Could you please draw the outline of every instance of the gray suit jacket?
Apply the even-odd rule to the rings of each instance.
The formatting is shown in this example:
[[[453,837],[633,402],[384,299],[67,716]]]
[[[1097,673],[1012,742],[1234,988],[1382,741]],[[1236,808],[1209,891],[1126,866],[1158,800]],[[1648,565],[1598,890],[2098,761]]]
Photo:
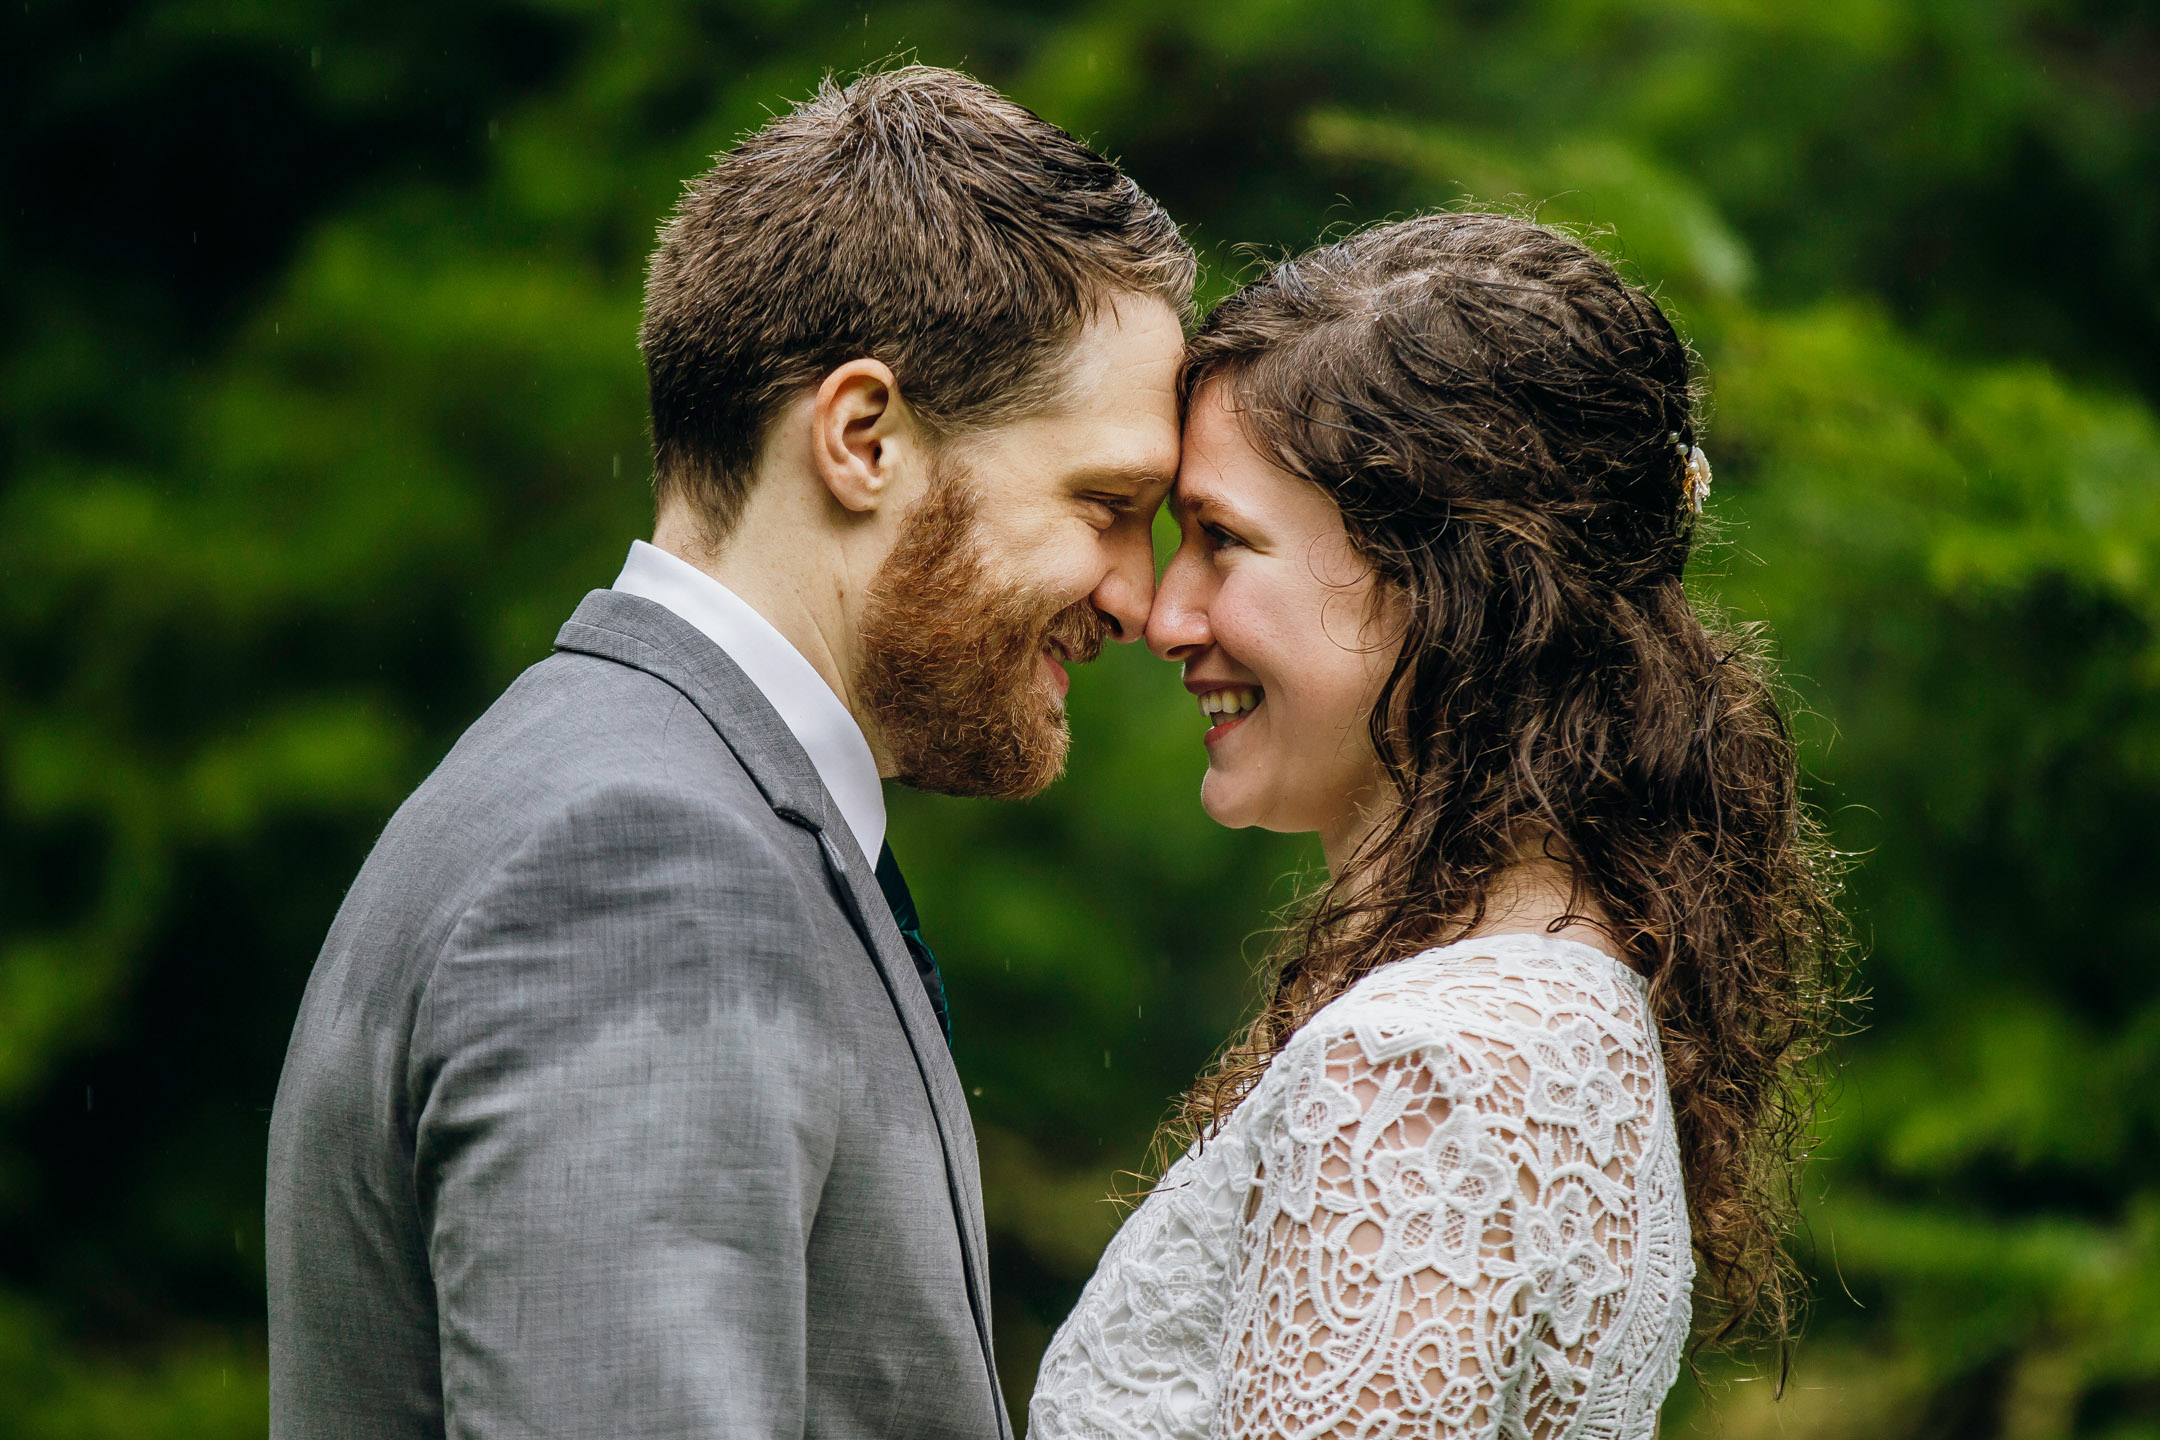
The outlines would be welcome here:
[[[722,651],[662,606],[604,590],[589,595],[557,638],[557,653],[522,675],[393,817],[341,908],[313,973],[289,1049],[271,1122],[267,1217],[272,1433],[278,1440],[557,1437],[1009,1437],[993,1371],[977,1159],[965,1098],[929,1003],[866,861],[793,735]]]

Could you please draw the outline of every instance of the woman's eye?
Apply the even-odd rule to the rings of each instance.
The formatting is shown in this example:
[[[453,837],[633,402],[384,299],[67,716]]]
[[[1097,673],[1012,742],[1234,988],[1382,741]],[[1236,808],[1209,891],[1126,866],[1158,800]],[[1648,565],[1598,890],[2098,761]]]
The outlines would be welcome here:
[[[1214,524],[1203,524],[1201,528],[1213,547],[1218,550],[1234,548],[1243,548],[1244,542],[1234,534]]]

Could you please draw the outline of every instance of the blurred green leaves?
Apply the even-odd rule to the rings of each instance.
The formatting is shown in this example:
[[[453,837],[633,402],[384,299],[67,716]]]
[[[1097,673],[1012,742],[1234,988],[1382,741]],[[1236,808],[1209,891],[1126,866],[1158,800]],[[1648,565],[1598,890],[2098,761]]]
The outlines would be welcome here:
[[[1746,288],[1754,267],[1745,245],[1696,185],[1618,140],[1599,136],[1567,137],[1529,156],[1517,156],[1507,141],[1431,126],[1410,126],[1326,108],[1308,117],[1305,139],[1309,152],[1322,162],[1390,168],[1414,176],[1430,196],[1427,205],[1462,204],[1508,208],[1547,223],[1583,229],[1642,275],[1655,276],[1682,292],[1730,301]]]
[[[0,688],[0,1437],[261,1434],[260,1136],[294,1002],[330,912],[387,813],[644,529],[643,400],[634,336],[644,251],[684,177],[819,76],[904,50],[968,66],[1118,155],[1191,229],[1219,295],[1262,248],[1438,204],[1497,203],[1582,229],[1671,304],[1705,360],[1717,481],[1698,594],[1779,637],[1800,702],[1812,790],[1859,863],[1852,892],[1876,1002],[1826,1111],[1804,1244],[1817,1310],[1787,1401],[1713,1366],[1716,1424],[1736,1436],[2160,1435],[2160,912],[2152,815],[2160,796],[2160,247],[2160,128],[2144,78],[2160,45],[2150,17],[2118,0],[1558,1],[1538,4],[1075,0],[1029,5],[518,1],[439,6],[129,0],[103,9],[31,5],[0,58],[14,214],[1,217]],[[1162,665],[1122,648],[1075,678],[1072,775],[1024,807],[894,796],[894,832],[949,978],[984,1158],[1002,1361],[1013,1400],[1117,1218],[1103,1198],[1248,1003],[1268,924],[1315,859],[1301,840],[1217,830],[1198,810],[1199,720]]]
[[[17,1303],[0,1310],[0,1392],[7,1396],[6,1432],[62,1440],[96,1440],[121,1434],[148,1440],[237,1440],[266,1433],[267,1395],[260,1358],[237,1346],[199,1337],[184,1340],[147,1362],[109,1359],[89,1362],[65,1357],[46,1321],[31,1308]]]

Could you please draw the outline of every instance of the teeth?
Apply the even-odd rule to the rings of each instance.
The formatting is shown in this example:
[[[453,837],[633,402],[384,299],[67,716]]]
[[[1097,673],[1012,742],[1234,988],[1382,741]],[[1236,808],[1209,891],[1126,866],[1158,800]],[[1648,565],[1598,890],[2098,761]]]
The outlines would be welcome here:
[[[1203,714],[1210,716],[1234,716],[1254,710],[1264,697],[1264,691],[1257,687],[1233,687],[1203,692],[1197,697]]]

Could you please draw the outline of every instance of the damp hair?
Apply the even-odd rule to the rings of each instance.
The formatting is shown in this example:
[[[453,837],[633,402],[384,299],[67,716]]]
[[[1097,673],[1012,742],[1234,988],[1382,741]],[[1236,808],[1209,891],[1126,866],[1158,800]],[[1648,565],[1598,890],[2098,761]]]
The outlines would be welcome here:
[[[1689,497],[1684,452],[1698,441],[1700,398],[1690,351],[1656,301],[1579,239],[1510,215],[1445,212],[1376,227],[1283,262],[1218,305],[1192,341],[1182,383],[1186,401],[1215,386],[1259,452],[1327,493],[1407,628],[1369,726],[1393,799],[1376,831],[1281,931],[1256,1019],[1178,1105],[1163,1155],[1219,1127],[1299,1027],[1365,973],[1475,932],[1528,837],[1572,875],[1572,910],[1603,914],[1614,946],[1648,977],[1678,1132],[1709,1342],[1792,1335],[1799,1291],[1786,1251],[1827,1037],[1839,1017],[1848,940],[1836,903],[1836,858],[1799,793],[1797,753],[1765,634],[1705,614],[1682,583],[1699,521]]]
[[[1155,298],[1188,319],[1197,261],[1170,217],[1108,158],[984,84],[950,69],[913,65],[867,71],[843,86],[828,77],[812,97],[754,131],[686,187],[650,261],[640,339],[648,376],[656,500],[685,502],[711,543],[727,535],[747,501],[764,436],[779,408],[839,365],[864,355],[886,362],[916,418],[938,439],[980,430],[1037,410],[1056,398],[1072,343],[1090,319],[1121,295]]]

